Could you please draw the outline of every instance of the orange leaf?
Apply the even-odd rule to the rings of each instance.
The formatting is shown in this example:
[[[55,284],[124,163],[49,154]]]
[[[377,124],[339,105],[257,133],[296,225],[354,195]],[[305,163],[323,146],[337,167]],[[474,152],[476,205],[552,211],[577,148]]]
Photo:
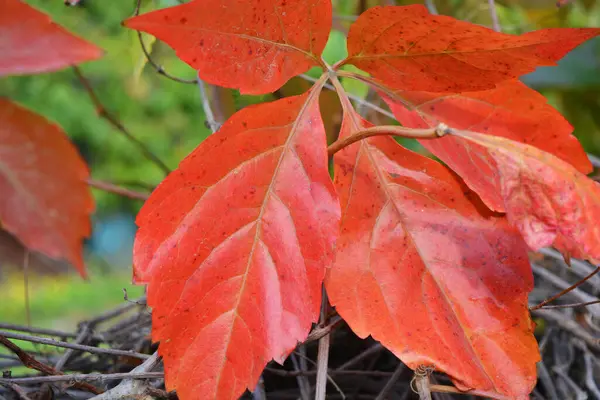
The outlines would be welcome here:
[[[595,28],[577,29],[545,29],[524,34],[519,36],[500,33],[487,28],[445,16],[430,15],[423,5],[374,7],[364,12],[351,27],[348,39],[348,59],[343,63],[350,63],[364,70],[394,89],[431,91],[436,92],[455,92],[491,89],[499,82],[517,77],[532,71],[539,66],[553,65],[569,51],[584,41],[600,34],[600,29]]]
[[[502,197],[509,221],[518,228],[528,244],[534,250],[553,245],[558,248],[568,257],[587,259],[596,264],[600,264],[600,228],[598,224],[600,217],[600,184],[582,174],[569,164],[550,154],[528,145],[502,138],[464,131],[459,131],[455,134],[461,138],[485,147],[495,163],[499,176],[495,182],[497,191]]]
[[[180,398],[234,399],[246,389],[254,387],[266,363],[273,359],[281,363],[295,346],[306,338],[312,323],[318,319],[323,276],[333,257],[333,245],[338,233],[339,205],[328,171],[325,133],[318,107],[318,89],[305,94],[243,109],[228,120],[219,132],[209,137],[156,189],[137,217],[139,229],[134,248],[135,282],[148,284],[148,302],[153,308],[153,339],[160,342],[159,353],[164,357],[167,387],[178,391]]]
[[[331,0],[296,0],[292,1],[268,0],[194,0],[184,4],[156,11],[126,20],[124,26],[152,34],[172,47],[180,58],[198,71],[201,78],[212,84],[239,89],[242,94],[262,94],[275,91],[291,78],[304,72],[320,63],[320,56],[327,41],[332,21]]]
[[[527,295],[534,285],[524,242],[504,217],[493,216],[480,204],[476,205],[465,197],[469,192],[449,170],[434,161],[407,150],[388,137],[372,137],[349,146],[334,155],[335,181],[343,211],[341,231],[336,247],[336,260],[326,279],[326,287],[331,302],[356,334],[362,337],[372,335],[414,370],[424,363],[450,375],[461,390],[477,389],[491,395],[525,399],[536,383],[536,366],[539,356],[527,307]],[[372,125],[353,113],[346,115],[342,129],[342,138]]]
[[[582,173],[590,173],[593,168],[578,140],[572,134],[573,128],[558,111],[548,104],[545,97],[516,80],[501,83],[494,89],[476,92],[465,92],[461,94],[396,91],[383,96],[398,120],[405,126],[416,128],[429,127],[444,123],[455,129],[472,130],[529,144],[551,153],[575,166]],[[442,160],[463,178],[469,187],[479,195],[489,208],[500,212],[504,212],[504,202],[496,188],[498,175],[487,149],[448,135],[440,139],[431,141],[422,140],[421,144]]]
[[[7,75],[16,75],[33,74],[58,70],[65,68],[72,65],[96,59],[103,55],[102,49],[70,33],[55,23],[45,14],[31,7],[19,0],[0,0],[0,76]]]
[[[89,214],[93,211],[93,200],[86,181],[89,175],[87,166],[61,129],[41,116],[5,99],[0,98],[0,191],[0,218],[3,228],[15,235],[25,246],[54,258],[64,258],[76,266],[82,276],[86,275],[82,257],[82,240],[90,234]]]

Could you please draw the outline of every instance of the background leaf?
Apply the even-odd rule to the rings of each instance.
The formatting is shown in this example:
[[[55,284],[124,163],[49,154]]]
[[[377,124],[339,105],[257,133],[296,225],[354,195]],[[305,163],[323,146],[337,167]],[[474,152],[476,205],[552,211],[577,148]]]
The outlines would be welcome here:
[[[13,75],[34,74],[62,69],[72,65],[96,59],[102,56],[103,51],[99,48],[70,33],[55,23],[45,14],[31,7],[19,0],[3,0],[0,4],[0,48],[0,76],[7,75]]]
[[[87,185],[88,171],[86,165],[60,128],[38,115],[5,99],[0,98],[0,190],[0,218],[3,228],[17,237],[25,246],[54,258],[64,258],[76,266],[82,276],[86,275],[82,254],[82,240],[90,234],[90,225],[89,216],[93,209],[93,201]]]

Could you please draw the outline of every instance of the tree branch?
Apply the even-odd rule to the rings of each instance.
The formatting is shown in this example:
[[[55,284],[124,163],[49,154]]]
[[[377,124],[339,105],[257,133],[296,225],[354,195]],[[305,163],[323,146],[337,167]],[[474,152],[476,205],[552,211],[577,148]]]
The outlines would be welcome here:
[[[51,339],[4,331],[0,331],[0,336],[4,336],[6,338],[28,341],[34,343],[38,343],[52,346],[65,348],[83,351],[92,353],[132,357],[142,359],[146,359],[150,357],[149,355],[135,352],[122,350],[101,348],[83,345],[64,342]]]
[[[6,336],[0,334],[0,342],[19,357],[24,366],[28,368],[37,370],[48,375],[64,375],[62,372],[37,360],[32,356],[23,351],[20,347],[8,340]],[[96,394],[102,393],[103,391],[87,383],[79,383],[72,385],[75,387]],[[4,380],[6,384],[18,384],[18,382],[8,380]]]
[[[145,193],[136,191],[118,186],[109,182],[89,178],[87,181],[88,185],[94,188],[121,196],[139,200],[147,200],[149,197],[149,195]]]
[[[155,155],[147,148],[145,144],[131,134],[119,120],[107,111],[100,101],[93,89],[89,81],[82,73],[79,67],[73,66],[73,70],[87,92],[95,107],[99,116],[103,118],[112,125],[132,143],[134,144],[143,155],[161,169],[166,174],[170,173],[170,169]]]
[[[0,384],[5,383],[13,383],[27,385],[31,384],[46,383],[69,382],[73,382],[75,387],[78,383],[83,383],[89,381],[97,381],[102,383],[108,381],[126,379],[164,379],[164,372],[155,372],[133,373],[128,373],[98,374],[79,374],[59,375],[21,378],[0,378]]]

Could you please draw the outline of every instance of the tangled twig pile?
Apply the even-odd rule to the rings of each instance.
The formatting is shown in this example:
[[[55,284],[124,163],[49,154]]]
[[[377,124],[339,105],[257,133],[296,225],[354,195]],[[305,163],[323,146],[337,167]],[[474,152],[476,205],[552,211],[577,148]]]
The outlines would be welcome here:
[[[77,332],[67,332],[6,324],[0,324],[0,342],[11,351],[11,355],[0,354],[0,370],[4,371],[0,383],[0,400],[127,399],[177,399],[176,394],[165,391],[162,365],[150,338],[151,316],[145,305],[145,297],[134,301],[129,301],[92,319],[80,323]],[[559,253],[547,249],[540,254],[532,255],[532,265],[536,280],[536,288],[530,297],[533,317],[538,325],[536,332],[543,360],[538,364],[538,384],[532,396],[537,399],[600,399],[600,389],[597,384],[600,380],[600,304],[583,305],[597,300],[600,293],[600,277],[592,265],[573,260],[570,267],[565,266]],[[331,335],[331,348],[327,371],[327,399],[424,399],[477,398],[474,394],[458,395],[448,378],[424,366],[415,373],[406,367],[393,355],[372,339],[362,340],[355,336],[334,312],[326,326],[316,325],[308,339],[293,352],[282,367],[274,363],[267,366],[254,393],[244,395],[249,399],[297,399],[308,400],[314,397],[317,372],[317,340],[326,335]],[[549,305],[534,306],[559,291],[567,292]],[[33,351],[24,351],[17,340],[38,343]],[[567,291],[577,281],[583,282]]]

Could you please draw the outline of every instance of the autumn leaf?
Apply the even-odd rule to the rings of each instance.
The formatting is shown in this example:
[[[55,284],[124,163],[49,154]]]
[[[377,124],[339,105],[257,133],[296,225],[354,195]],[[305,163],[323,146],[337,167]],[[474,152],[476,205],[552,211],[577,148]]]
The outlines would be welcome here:
[[[600,34],[600,28],[544,29],[517,36],[506,34],[446,16],[431,15],[423,5],[402,6],[374,7],[364,12],[351,27],[348,38],[348,58],[341,64],[352,64],[365,71],[394,89],[440,92],[456,92],[492,89],[498,83],[533,71],[536,67],[552,65],[572,49],[584,41]]]
[[[520,231],[530,248],[534,250],[553,245],[569,257],[591,260],[594,264],[600,264],[600,228],[598,224],[600,216],[600,184],[582,174],[569,164],[550,154],[529,145],[512,141],[508,139],[466,131],[458,131],[454,134],[461,140],[466,140],[486,148],[493,159],[499,177],[495,182],[497,189],[503,200],[508,219]]]
[[[518,81],[514,80],[501,83],[494,89],[483,91],[458,93],[460,94],[400,91],[388,91],[382,96],[396,117],[403,125],[414,128],[433,127],[440,123],[444,123],[455,129],[471,130],[491,135],[503,137],[531,145],[553,154],[576,167],[580,172],[587,174],[593,169],[582,146],[572,134],[573,128],[559,112],[548,104],[545,97]],[[449,135],[437,140],[422,140],[421,144],[442,160],[463,178],[469,187],[479,195],[489,208],[500,212],[504,212],[504,201],[497,189],[498,174],[486,148]]]
[[[93,211],[93,200],[86,181],[89,175],[87,166],[61,129],[41,116],[30,111],[6,99],[0,98],[0,194],[0,220],[3,228],[14,235],[27,247],[56,259],[63,258],[75,265],[82,276],[86,275],[82,254],[82,240],[90,234],[89,214]]]
[[[159,350],[164,359],[168,390],[176,389],[180,398],[195,398],[202,392],[202,398],[237,399],[245,389],[254,387],[266,363],[273,359],[281,363],[299,342],[305,339],[313,322],[318,319],[321,296],[321,283],[333,257],[333,245],[337,236],[340,213],[338,200],[328,172],[325,132],[318,107],[319,86],[305,94],[243,109],[230,118],[220,130],[206,139],[154,192],[137,217],[139,229],[134,246],[135,282],[148,284],[148,303],[153,309],[153,339],[160,342]]]
[[[16,75],[33,74],[59,70],[75,64],[96,59],[103,55],[103,51],[96,46],[70,33],[60,26],[51,21],[50,17],[19,0],[0,0],[0,68],[0,76],[7,75]]]
[[[156,11],[126,20],[124,26],[152,34],[172,47],[180,58],[198,71],[201,78],[212,84],[239,89],[242,94],[263,94],[275,91],[291,78],[304,72],[314,66],[321,65],[320,56],[326,44],[332,23],[332,8],[330,0],[297,0],[293,1],[277,0],[194,0],[184,4]]]
[[[421,365],[432,365],[451,376],[461,390],[477,389],[490,394],[526,399],[536,382],[536,366],[539,356],[527,307],[527,296],[533,285],[526,247],[518,233],[501,217],[483,214],[485,207],[464,195],[469,192],[452,173],[436,162],[404,149],[390,137],[371,137],[349,146],[334,155],[335,183],[340,199],[343,215],[335,262],[326,279],[326,287],[331,303],[359,337],[371,335],[413,369]],[[341,138],[372,125],[351,112],[345,115]]]

